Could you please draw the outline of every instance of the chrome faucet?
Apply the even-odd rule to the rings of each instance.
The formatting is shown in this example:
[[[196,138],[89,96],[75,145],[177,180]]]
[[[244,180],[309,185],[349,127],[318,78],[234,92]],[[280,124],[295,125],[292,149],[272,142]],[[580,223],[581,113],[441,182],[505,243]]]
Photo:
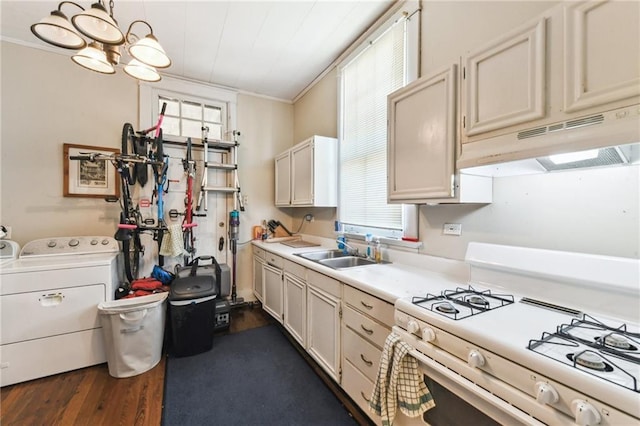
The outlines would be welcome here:
[[[346,247],[352,251],[350,252],[348,251],[350,255],[360,256],[358,248],[352,246],[346,242],[341,240],[336,239],[336,241],[338,244],[342,244]]]

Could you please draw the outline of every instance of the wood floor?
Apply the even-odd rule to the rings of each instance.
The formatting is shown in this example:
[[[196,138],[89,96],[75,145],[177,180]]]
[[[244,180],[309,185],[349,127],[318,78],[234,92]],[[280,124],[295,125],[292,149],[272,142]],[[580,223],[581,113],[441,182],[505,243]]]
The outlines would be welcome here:
[[[109,375],[107,363],[49,377],[5,387],[0,390],[0,424],[4,426],[18,425],[22,426],[37,425],[114,425],[159,426],[161,422],[166,356],[149,372],[129,378],[114,378]],[[259,307],[243,307],[232,311],[230,330],[221,333],[236,332],[268,324],[273,320]]]

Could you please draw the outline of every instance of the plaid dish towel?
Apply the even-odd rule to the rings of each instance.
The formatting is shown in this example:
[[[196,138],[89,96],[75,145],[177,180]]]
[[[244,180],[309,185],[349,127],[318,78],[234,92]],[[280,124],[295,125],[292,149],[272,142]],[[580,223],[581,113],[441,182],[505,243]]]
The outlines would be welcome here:
[[[411,349],[409,345],[401,341],[398,335],[391,333],[386,339],[382,353],[377,377],[369,404],[371,411],[380,416],[384,426],[392,426],[398,407],[402,413],[410,417],[418,417],[428,410],[435,406],[432,396],[424,383],[422,374],[419,372],[417,360],[408,354]]]
[[[167,225],[168,233],[169,234],[165,234],[163,238],[159,254],[165,256],[176,257],[182,255],[184,251],[183,247],[184,243],[182,231],[182,225],[179,223],[175,224]]]

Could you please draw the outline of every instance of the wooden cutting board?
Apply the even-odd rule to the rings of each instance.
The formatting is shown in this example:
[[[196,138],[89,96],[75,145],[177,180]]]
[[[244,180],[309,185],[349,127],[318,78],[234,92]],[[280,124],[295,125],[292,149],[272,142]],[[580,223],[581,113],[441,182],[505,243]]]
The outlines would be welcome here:
[[[297,240],[282,242],[282,244],[287,245],[287,246],[296,248],[311,247],[320,246],[320,244],[310,242],[306,241],[299,239],[301,240]]]

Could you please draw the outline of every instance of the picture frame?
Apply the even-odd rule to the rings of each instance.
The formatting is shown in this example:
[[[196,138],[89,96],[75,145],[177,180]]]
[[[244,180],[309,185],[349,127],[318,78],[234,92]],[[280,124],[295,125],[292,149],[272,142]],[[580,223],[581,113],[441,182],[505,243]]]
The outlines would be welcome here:
[[[120,190],[117,180],[117,172],[110,162],[105,160],[92,162],[87,160],[71,160],[70,157],[80,155],[84,153],[98,153],[108,155],[118,153],[119,149],[63,143],[63,197],[70,197],[97,198],[119,198],[120,194]]]

